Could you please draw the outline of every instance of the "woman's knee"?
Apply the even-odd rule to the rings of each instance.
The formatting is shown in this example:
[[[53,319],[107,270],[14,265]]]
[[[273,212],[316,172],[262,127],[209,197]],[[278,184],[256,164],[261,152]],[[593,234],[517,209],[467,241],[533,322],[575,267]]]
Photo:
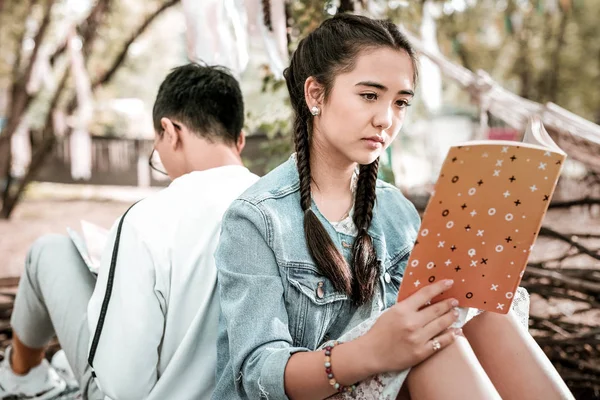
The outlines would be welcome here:
[[[439,398],[446,390],[447,399],[461,398],[484,399],[499,399],[499,395],[473,351],[466,337],[459,336],[453,343],[412,369],[407,378],[408,387],[412,395],[418,394],[422,398]],[[432,379],[436,381],[439,386],[435,389],[431,387]]]

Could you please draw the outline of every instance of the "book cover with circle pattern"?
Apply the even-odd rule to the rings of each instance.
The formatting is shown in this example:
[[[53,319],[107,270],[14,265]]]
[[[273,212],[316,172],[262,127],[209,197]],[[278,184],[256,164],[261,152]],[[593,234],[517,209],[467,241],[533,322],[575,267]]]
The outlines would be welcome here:
[[[559,177],[566,156],[555,151],[513,142],[507,142],[502,144],[467,144],[451,148],[442,166],[440,175],[426,209],[417,239],[406,267],[398,298],[402,300],[426,285],[442,279],[454,279],[454,286],[433,301],[453,297],[458,299],[460,307],[471,307],[499,313],[507,313],[524,272],[530,252],[533,246]]]

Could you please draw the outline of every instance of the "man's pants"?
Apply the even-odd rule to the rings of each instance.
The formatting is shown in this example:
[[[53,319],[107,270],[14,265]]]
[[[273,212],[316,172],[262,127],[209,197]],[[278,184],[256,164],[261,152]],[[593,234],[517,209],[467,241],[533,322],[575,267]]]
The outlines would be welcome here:
[[[45,347],[55,334],[79,383],[83,399],[98,400],[105,398],[97,386],[87,361],[90,336],[87,319],[87,307],[95,286],[96,280],[83,261],[76,248],[68,237],[60,235],[47,235],[38,239],[30,248],[27,257],[24,272],[21,277],[12,315],[11,322],[13,330],[26,346],[36,349]]]

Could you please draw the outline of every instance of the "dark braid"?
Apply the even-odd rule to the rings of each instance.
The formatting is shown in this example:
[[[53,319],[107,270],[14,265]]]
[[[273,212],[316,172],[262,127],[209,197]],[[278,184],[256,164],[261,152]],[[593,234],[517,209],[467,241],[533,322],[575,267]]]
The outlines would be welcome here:
[[[355,196],[355,208],[353,220],[358,230],[358,234],[353,247],[353,258],[354,278],[344,258],[312,209],[311,187],[310,155],[313,120],[305,97],[304,86],[307,79],[312,76],[323,88],[321,99],[325,103],[333,87],[336,75],[351,71],[361,51],[369,48],[386,47],[406,52],[413,62],[414,82],[417,76],[417,65],[415,51],[393,23],[349,14],[338,14],[332,18],[325,21],[319,27],[300,42],[291,59],[291,63],[284,73],[292,107],[295,113],[294,130],[294,137],[300,186],[301,207],[304,213],[304,228],[307,247],[320,272],[331,281],[336,290],[350,296],[355,304],[360,305],[372,299],[379,272],[376,252],[368,230],[371,223],[376,194],[376,182],[379,159],[368,165],[361,166]]]
[[[331,280],[336,290],[351,295],[352,287],[350,270],[342,255],[337,249],[331,238],[311,208],[312,201],[311,192],[310,155],[310,137],[307,123],[308,117],[297,117],[294,125],[295,135],[295,147],[300,183],[301,206],[304,213],[304,229],[307,246],[312,256],[322,273]]]
[[[358,230],[358,234],[353,247],[353,261],[355,277],[353,283],[353,300],[358,304],[363,304],[373,296],[376,283],[379,276],[379,269],[376,252],[373,244],[372,239],[368,233],[368,229],[371,223],[376,196],[376,184],[379,161],[379,158],[372,163],[367,165],[361,165],[355,196],[355,206],[353,220]]]
[[[296,118],[294,126],[295,138],[295,147],[297,162],[297,167],[299,174],[300,185],[301,205],[303,212],[311,208],[311,192],[310,149],[310,145],[307,122],[305,118]]]

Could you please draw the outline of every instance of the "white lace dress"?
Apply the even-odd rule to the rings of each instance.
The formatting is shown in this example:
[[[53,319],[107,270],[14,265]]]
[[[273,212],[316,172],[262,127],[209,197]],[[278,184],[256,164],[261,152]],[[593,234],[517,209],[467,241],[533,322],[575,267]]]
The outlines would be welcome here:
[[[345,393],[333,395],[330,399],[340,400],[347,399],[369,399],[392,400],[396,399],[405,380],[410,370],[408,369],[400,372],[379,374],[359,383],[355,392],[351,394]],[[352,318],[345,331],[337,340],[341,342],[351,341],[365,334],[373,325],[384,310],[383,296],[377,285],[372,302],[359,307]],[[523,288],[518,288],[510,311],[517,316],[524,329],[528,330],[529,304],[529,293]],[[352,209],[348,216],[341,221],[330,223],[338,232],[355,237],[358,231],[352,221]],[[459,318],[453,327],[462,327],[470,320],[484,311],[472,308],[459,308]]]

